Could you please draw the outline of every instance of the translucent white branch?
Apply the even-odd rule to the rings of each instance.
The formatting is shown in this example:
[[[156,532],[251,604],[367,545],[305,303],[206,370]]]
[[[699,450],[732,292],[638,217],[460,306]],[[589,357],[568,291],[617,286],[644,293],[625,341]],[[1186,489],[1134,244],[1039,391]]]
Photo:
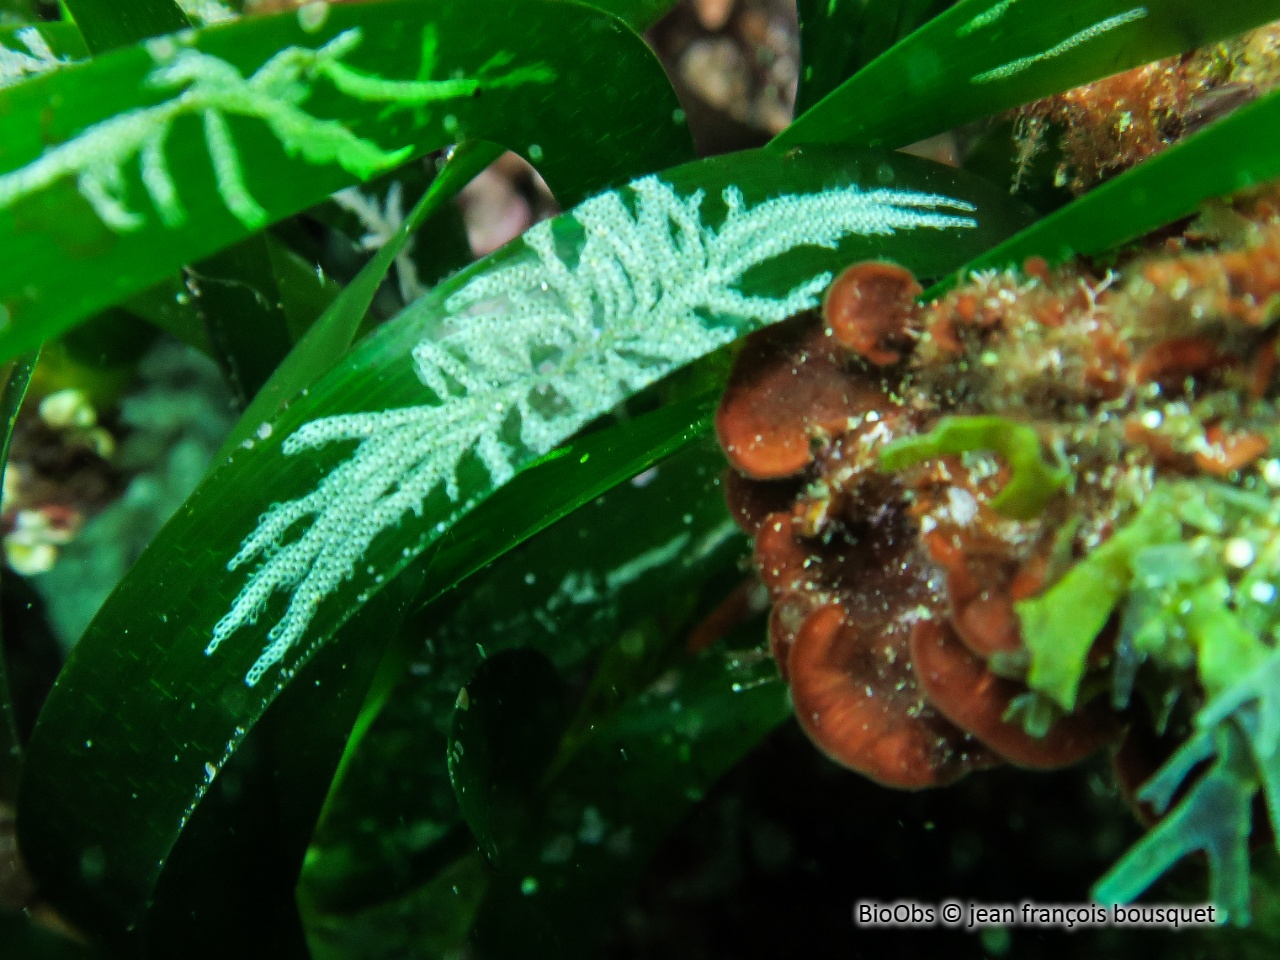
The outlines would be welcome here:
[[[749,208],[736,188],[722,194],[728,213],[716,228],[703,224],[701,191],[684,198],[655,176],[581,203],[571,214],[586,235],[572,260],[558,254],[550,220],[534,227],[523,238],[528,254],[472,279],[444,303],[449,315],[411,354],[426,400],[421,406],[321,418],[303,426],[284,442],[283,453],[292,455],[336,442],[357,444],[306,496],[273,506],[228,565],[229,570],[259,559],[228,612],[213,629],[208,654],[262,613],[274,593],[288,594],[287,607],[267,635],[268,642],[245,679],[253,685],[304,636],[319,606],[354,572],[375,537],[421,511],[427,496],[440,490],[454,503],[462,499],[458,473],[465,460],[481,467],[491,489],[507,481],[521,464],[546,452],[635,392],[753,328],[815,306],[831,274],[810,275],[777,296],[743,294],[737,287],[750,269],[801,246],[833,247],[847,235],[889,234],[903,229],[972,229],[971,206],[945,197],[901,191],[864,191],[855,186],[774,198]],[[470,501],[457,505],[455,516],[470,508]]]

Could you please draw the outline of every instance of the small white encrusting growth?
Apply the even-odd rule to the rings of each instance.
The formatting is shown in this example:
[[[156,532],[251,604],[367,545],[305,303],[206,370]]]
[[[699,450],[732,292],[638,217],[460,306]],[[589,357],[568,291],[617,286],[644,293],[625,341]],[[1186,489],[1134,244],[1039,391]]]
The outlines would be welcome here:
[[[1146,7],[1136,7],[1105,19],[1073,34],[1047,50],[1016,59],[1000,66],[973,76],[970,82],[976,85],[1006,79],[1024,71],[1038,63],[1055,58],[1117,28],[1142,19],[1149,15]]]
[[[424,32],[423,57],[417,80],[396,80],[365,73],[341,63],[362,41],[359,27],[341,32],[317,49],[293,46],[277,52],[248,78],[229,62],[163,37],[148,45],[157,65],[143,83],[153,90],[181,92],[157,105],[129,110],[92,125],[64,143],[46,150],[39,158],[0,177],[0,210],[65,178],[75,178],[79,190],[103,222],[119,233],[139,229],[146,219],[128,206],[124,167],[137,157],[145,190],[166,227],[181,226],[187,219],[163,151],[177,118],[190,115],[201,119],[220,197],[234,216],[249,230],[265,225],[268,215],[249,193],[226,116],[254,117],[267,125],[289,156],[300,156],[311,164],[336,163],[362,180],[398,164],[412,154],[412,146],[388,150],[351,132],[343,122],[315,117],[301,108],[320,77],[354,100],[388,104],[390,109],[415,109],[468,96],[485,89],[551,81],[555,74],[541,64],[500,71],[510,59],[499,55],[480,68],[475,77],[429,80],[435,65],[436,42],[430,27]]]
[[[289,593],[288,609],[268,633],[268,644],[245,677],[252,686],[302,638],[321,603],[352,573],[375,537],[412,513],[420,515],[428,495],[441,490],[455,503],[463,497],[457,474],[464,461],[482,466],[491,488],[507,482],[520,465],[548,451],[628,396],[751,329],[784,319],[816,305],[832,275],[819,272],[778,296],[743,293],[738,286],[751,269],[803,245],[833,248],[848,235],[884,235],[903,229],[960,229],[976,227],[971,205],[945,197],[901,190],[838,187],[810,194],[783,195],[749,207],[736,187],[722,193],[727,212],[717,229],[702,223],[703,192],[684,197],[655,176],[631,183],[632,210],[622,192],[608,192],[580,204],[571,215],[584,234],[572,259],[550,220],[523,235],[527,253],[472,279],[444,302],[449,316],[412,350],[417,377],[435,398],[420,406],[320,418],[297,429],[282,445],[287,456],[350,440],[357,446],[304,497],[273,505],[228,564],[229,570],[260,559],[230,609],[213,630],[207,653],[259,616],[274,593]]]
[[[12,85],[30,77],[49,72],[61,66],[68,61],[55,55],[47,41],[36,27],[27,27],[17,31],[14,36],[26,49],[26,53],[11,49],[0,43],[0,88]]]

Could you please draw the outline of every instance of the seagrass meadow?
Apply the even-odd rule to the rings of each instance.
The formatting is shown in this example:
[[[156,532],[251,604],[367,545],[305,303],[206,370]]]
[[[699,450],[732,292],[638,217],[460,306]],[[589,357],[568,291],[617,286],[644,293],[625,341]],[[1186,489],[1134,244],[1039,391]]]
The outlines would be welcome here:
[[[0,0],[0,446],[5,451],[0,519],[0,958],[381,958],[1130,957],[1275,957],[1280,938],[1280,0],[685,0],[298,0]]]

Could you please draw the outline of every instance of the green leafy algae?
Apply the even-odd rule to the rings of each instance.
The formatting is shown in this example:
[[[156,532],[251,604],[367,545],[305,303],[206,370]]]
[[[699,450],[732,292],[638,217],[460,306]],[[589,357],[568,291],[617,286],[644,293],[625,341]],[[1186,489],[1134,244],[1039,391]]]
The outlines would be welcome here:
[[[1032,660],[1027,683],[1069,709],[1074,707],[1093,644],[1116,613],[1119,630],[1114,657],[1117,707],[1127,706],[1138,670],[1149,664],[1166,697],[1180,695],[1200,704],[1185,742],[1137,795],[1165,817],[1098,883],[1093,895],[1101,902],[1131,901],[1186,855],[1203,851],[1210,870],[1210,897],[1227,920],[1249,923],[1249,840],[1255,795],[1264,793],[1273,834],[1280,838],[1280,622],[1275,584],[1280,580],[1280,507],[1267,495],[1206,480],[1159,482],[1132,519],[1107,541],[1080,561],[1044,595],[1015,605]]]
[[[1041,596],[1014,605],[1021,621],[1023,637],[1032,657],[1028,680],[1029,686],[1049,696],[1067,710],[1073,710],[1090,649],[1131,584],[1134,556],[1146,547],[1176,542],[1181,526],[1166,507],[1162,496],[1153,495],[1131,523],[1069,570],[1054,587]]]
[[[1013,471],[1011,480],[991,502],[997,511],[1017,520],[1033,519],[1070,478],[1067,470],[1053,466],[1043,458],[1038,435],[1032,427],[997,416],[949,416],[941,419],[930,433],[900,438],[886,445],[879,460],[883,469],[896,471],[942,455],[991,450],[1006,459]]]

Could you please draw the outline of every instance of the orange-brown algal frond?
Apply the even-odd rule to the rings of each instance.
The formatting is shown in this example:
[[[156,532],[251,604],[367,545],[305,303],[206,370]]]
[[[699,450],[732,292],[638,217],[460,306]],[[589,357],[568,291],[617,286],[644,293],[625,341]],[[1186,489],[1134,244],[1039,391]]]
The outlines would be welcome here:
[[[806,315],[752,338],[741,355],[716,421],[733,470],[727,485],[732,514],[755,539],[754,568],[772,603],[769,646],[807,734],[828,756],[887,785],[910,788],[940,785],[1000,761],[1041,769],[1073,763],[1119,735],[1121,724],[1094,682],[1071,713],[1035,700],[1025,684],[1027,652],[1017,605],[1050,589],[1069,567],[1126,523],[1161,476],[1232,478],[1256,469],[1280,441],[1275,414],[1276,335],[1269,330],[1280,289],[1280,230],[1270,192],[1244,199],[1216,221],[1234,223],[1230,243],[1207,236],[1171,244],[1104,272],[1031,260],[1023,270],[978,275],[925,307],[912,302],[917,283],[904,269],[883,263],[857,264],[835,281],[822,318]],[[1088,662],[1094,673],[1107,667],[1117,631],[1107,628]],[[1012,510],[1006,490],[1050,484]],[[889,461],[885,455],[906,445],[917,453]]]
[[[915,298],[923,291],[910,272],[895,264],[874,261],[856,265],[844,271],[829,287],[824,300],[823,314],[835,339],[873,364],[881,366],[891,365],[901,359],[903,348],[909,344],[909,327],[915,311]]]

